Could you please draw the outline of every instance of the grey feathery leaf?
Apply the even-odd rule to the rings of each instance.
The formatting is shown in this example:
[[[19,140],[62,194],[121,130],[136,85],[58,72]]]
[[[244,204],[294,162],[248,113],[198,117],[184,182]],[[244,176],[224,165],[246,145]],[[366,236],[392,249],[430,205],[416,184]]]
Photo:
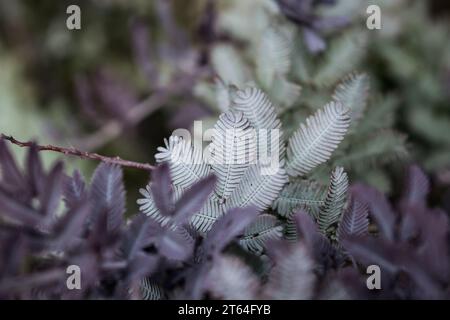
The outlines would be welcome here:
[[[298,232],[296,222],[294,218],[294,215],[291,215],[287,220],[285,223],[284,228],[284,237],[287,241],[292,242],[297,242],[298,238]]]
[[[316,279],[314,272],[314,263],[308,252],[306,247],[300,243],[295,243],[287,250],[286,254],[278,256],[274,266],[269,275],[269,280],[264,292],[269,299],[284,300],[294,300],[311,299],[313,296],[314,287]]]
[[[195,213],[191,219],[191,224],[199,233],[206,234],[210,230],[212,226],[224,213],[224,206],[214,199],[209,199],[204,206],[199,212]]]
[[[317,217],[320,208],[325,202],[326,191],[324,187],[313,181],[302,180],[297,182],[291,182],[284,187],[280,194],[274,202],[272,208],[278,212],[282,216],[287,217],[291,215],[295,209],[301,207],[310,212],[313,216]]]
[[[215,190],[215,195],[219,200],[224,201],[228,199],[233,190],[237,187],[250,163],[256,158],[256,143],[253,129],[242,112],[234,111],[228,111],[227,113],[221,114],[215,126],[210,147],[211,162],[212,169],[218,179]]]
[[[336,82],[350,72],[355,69],[363,58],[367,41],[367,33],[356,31],[351,31],[337,38],[332,41],[323,58],[323,60],[314,76],[314,82],[318,85],[331,85]]]
[[[264,170],[258,165],[252,165],[247,171],[237,189],[235,189],[227,203],[227,208],[242,207],[253,205],[257,207],[261,211],[267,209],[277,197],[284,185],[288,182],[288,178],[283,168],[281,167],[273,174],[264,175],[260,173]]]
[[[268,94],[269,92],[271,98],[275,104],[283,110],[292,106],[297,102],[300,96],[302,90],[301,86],[295,83],[290,81],[283,77],[277,76],[272,86],[268,90]]]
[[[232,96],[232,105],[233,109],[240,111],[249,121],[252,127],[256,129],[258,145],[258,159],[271,158],[276,154],[278,154],[278,160],[284,157],[285,150],[285,146],[281,123],[277,116],[274,106],[266,94],[260,89],[253,87],[246,87],[245,89],[235,91]],[[266,139],[267,143],[265,143],[263,139]],[[266,150],[262,149],[266,146]]]
[[[141,280],[140,287],[140,289],[143,301],[144,300],[160,300],[164,299],[164,291],[161,286],[160,286],[154,281],[147,277],[146,277]]]
[[[199,211],[194,210],[195,214],[190,219],[191,225],[198,231],[203,234],[208,232],[214,222],[222,215],[224,210],[223,205],[219,204],[215,199],[209,198]],[[170,217],[162,215],[155,204],[151,190],[151,183],[149,183],[144,190],[142,187],[139,191],[143,197],[137,200],[137,204],[139,205],[139,210],[162,226],[166,226],[172,223],[173,219]],[[172,203],[176,203],[186,194],[184,189],[178,187],[174,187],[174,191],[172,197]]]
[[[224,207],[217,200],[210,198],[207,201],[200,210],[193,215],[190,220],[190,224],[194,227],[194,229],[203,234],[207,233],[216,220],[222,216],[224,212]],[[151,192],[150,183],[145,189],[141,188],[139,191],[143,197],[137,200],[137,204],[139,205],[139,210],[162,226],[166,226],[172,223],[171,217],[162,215],[156,206]],[[174,190],[172,202],[175,203],[184,195],[183,189],[175,187]]]
[[[364,235],[368,233],[368,229],[369,223],[368,217],[369,213],[367,205],[353,198],[352,197],[349,207],[345,211],[340,222],[338,227],[337,234],[339,241],[345,237],[351,235],[360,236]]]
[[[248,66],[243,59],[236,48],[230,44],[219,44],[214,46],[211,51],[211,63],[215,71],[226,84],[231,84],[240,86],[244,84],[250,80],[251,71],[249,70]]]
[[[258,216],[252,224],[245,229],[244,235],[239,242],[244,249],[248,251],[259,255],[263,252],[266,241],[275,239],[279,239],[282,237],[283,227],[275,216],[268,214],[263,214]]]
[[[296,79],[304,83],[311,83],[313,76],[314,72],[313,68],[314,64],[312,59],[313,57],[310,53],[305,44],[304,38],[299,35],[301,34],[296,34],[293,40],[292,68],[292,72]]]
[[[382,129],[374,132],[365,138],[351,145],[347,152],[341,155],[336,159],[336,163],[345,167],[358,168],[366,168],[371,165],[378,165],[388,163],[397,160],[402,160],[408,156],[408,150],[405,135],[392,130],[386,130]],[[370,144],[366,142],[370,140]]]
[[[275,109],[268,97],[262,90],[254,87],[248,87],[242,90],[237,90],[232,96],[232,104],[233,108],[243,113],[250,123],[255,129],[281,129],[281,123],[277,116]]]
[[[172,136],[164,140],[166,146],[157,148],[158,152],[155,156],[156,161],[159,163],[164,162],[168,162],[169,164],[172,181],[175,186],[182,188],[187,188],[197,181],[209,175],[210,171],[209,167],[203,158],[202,151],[192,146],[190,141],[183,140],[181,137],[176,136]]]
[[[309,117],[306,121],[306,125],[302,124],[289,140],[287,152],[288,162],[286,169],[287,173],[292,176],[303,176],[315,167],[329,159],[332,153],[338,146],[344,137],[348,129],[350,122],[350,118],[348,113],[348,109],[344,108],[340,103],[334,102],[330,102],[322,109],[317,111],[314,115]]]
[[[218,107],[221,112],[226,112],[230,108],[231,102],[230,86],[226,85],[222,80],[222,79],[219,78],[215,80],[215,93],[216,103]]]
[[[342,167],[337,167],[332,172],[330,184],[325,202],[325,203],[321,209],[318,217],[317,222],[319,226],[319,230],[323,233],[326,234],[331,226],[339,222],[346,202],[348,187],[348,178],[346,173]]]
[[[207,286],[208,291],[210,291],[214,297],[227,300],[232,299],[247,300],[256,299],[258,296],[260,287],[259,280],[249,267],[237,257],[223,255],[214,260],[214,264],[208,275]]]
[[[363,73],[359,74],[351,74],[344,79],[336,88],[333,95],[333,99],[349,109],[353,126],[356,121],[362,117],[367,104],[367,100],[369,92],[369,80],[367,75]]]
[[[374,98],[369,100],[370,104],[365,113],[358,126],[358,134],[364,135],[368,134],[384,129],[392,128],[396,119],[397,110],[400,104],[400,98],[396,95],[392,94],[386,95],[374,94],[370,96]]]
[[[155,201],[154,203],[153,196],[151,190],[151,183],[149,183],[144,190],[142,187],[139,191],[143,197],[137,200],[137,204],[139,205],[139,210],[146,215],[154,220],[161,225],[164,226],[170,221],[170,217],[162,215],[156,206]]]
[[[273,84],[277,75],[285,76],[290,69],[291,61],[290,57],[291,53],[291,42],[285,30],[277,30],[272,27],[266,30],[263,34],[256,53],[256,73],[259,80],[263,85],[264,88],[270,88]]]

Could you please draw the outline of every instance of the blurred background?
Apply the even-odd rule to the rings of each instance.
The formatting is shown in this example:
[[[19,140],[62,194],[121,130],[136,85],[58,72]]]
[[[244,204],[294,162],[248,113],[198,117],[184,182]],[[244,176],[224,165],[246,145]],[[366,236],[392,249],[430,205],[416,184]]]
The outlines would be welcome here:
[[[364,72],[370,77],[372,121],[385,123],[389,128],[382,128],[380,140],[399,141],[389,145],[385,143],[366,151],[350,150],[353,157],[346,160],[353,180],[363,180],[389,192],[394,190],[398,162],[418,162],[441,186],[434,197],[445,198],[450,182],[450,30],[448,15],[450,8],[449,1],[372,0],[128,0],[0,0],[0,132],[24,140],[36,140],[41,144],[54,144],[153,164],[156,149],[175,128],[189,128],[194,120],[204,120],[204,126],[211,125],[222,110],[218,90],[220,83],[242,85],[253,81],[267,91],[275,103],[288,133],[329,98],[337,82],[351,72]],[[275,88],[261,80],[259,67],[266,58],[261,55],[268,25],[283,28],[294,34],[291,69]],[[128,168],[125,172],[130,208],[135,209],[136,191],[148,181],[148,173]],[[366,7],[375,3],[381,7],[382,30],[368,30],[366,26]],[[81,30],[68,30],[66,8],[74,3],[81,8]],[[70,169],[80,167],[85,176],[89,176],[96,163],[67,157]],[[371,140],[355,137],[355,144],[367,145]],[[60,155],[46,153],[45,158],[48,164]],[[378,127],[367,124],[368,135]],[[377,112],[386,114],[386,118],[375,116]],[[24,151],[14,147],[18,157]]]

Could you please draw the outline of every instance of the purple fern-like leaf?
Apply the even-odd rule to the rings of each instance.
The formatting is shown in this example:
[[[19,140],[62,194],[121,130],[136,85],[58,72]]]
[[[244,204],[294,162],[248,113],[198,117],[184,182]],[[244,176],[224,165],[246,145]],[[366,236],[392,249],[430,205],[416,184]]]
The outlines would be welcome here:
[[[204,205],[206,201],[212,193],[217,179],[213,174],[195,183],[189,190],[187,190],[175,204],[175,208],[173,216],[173,223],[177,225],[182,224],[189,220],[191,216],[199,211]]]
[[[377,223],[382,233],[387,239],[392,240],[394,239],[395,227],[397,216],[392,207],[385,196],[379,191],[372,187],[361,184],[356,184],[351,187],[351,193],[354,198],[359,201],[368,205],[370,214],[371,214]]]
[[[345,211],[343,215],[337,231],[338,239],[341,239],[347,236],[352,235],[360,236],[364,235],[368,233],[368,229],[369,223],[368,216],[369,214],[367,205],[362,203],[357,200],[352,198],[349,206]]]
[[[121,226],[123,222],[123,217],[125,210],[125,193],[124,189],[122,169],[118,166],[102,163],[96,169],[92,180],[90,196],[93,206],[94,218],[98,217],[103,212],[107,212],[107,231],[117,231]]]
[[[170,171],[169,167],[167,163],[164,163],[157,168],[157,169],[153,171],[152,176],[152,182],[151,189],[154,201],[157,207],[163,215],[168,216],[173,213],[173,209],[172,196],[173,192],[171,184],[171,180]]]

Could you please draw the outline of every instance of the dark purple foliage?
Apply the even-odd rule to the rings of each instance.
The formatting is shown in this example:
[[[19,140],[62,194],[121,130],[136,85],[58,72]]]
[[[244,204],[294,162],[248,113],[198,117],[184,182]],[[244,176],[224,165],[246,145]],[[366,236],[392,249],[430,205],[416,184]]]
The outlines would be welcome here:
[[[213,257],[221,253],[225,246],[238,236],[243,234],[246,227],[255,219],[258,214],[258,209],[252,206],[251,207],[239,208],[235,208],[230,210],[215,223],[206,237],[202,246],[202,252],[205,257]]]
[[[171,182],[170,171],[168,164],[162,164],[159,170],[155,170],[152,174],[152,184],[151,189],[154,200],[157,207],[160,211],[162,215],[169,216],[173,213],[173,205],[172,201],[173,193]]]
[[[192,230],[189,224],[191,216],[200,210],[213,190],[216,179],[213,175],[200,180],[187,190],[176,203],[172,203],[170,172],[165,164],[153,171],[153,184],[160,186],[153,195],[161,211],[172,218],[170,224],[164,227],[144,215],[133,216],[128,224],[125,220],[125,194],[121,167],[101,163],[97,168],[90,185],[86,184],[78,171],[74,172],[72,177],[64,176],[62,163],[58,162],[48,173],[42,169],[36,147],[30,148],[25,173],[21,173],[3,140],[0,140],[2,178],[0,185],[0,297],[5,299],[20,298],[45,299],[57,299],[140,298],[140,282],[146,277],[169,294],[174,287],[186,297],[193,297],[196,293],[190,290],[192,283],[202,290],[196,292],[199,298],[203,293],[202,284],[213,261],[253,220],[258,213],[255,207],[233,209],[216,223],[205,240]],[[66,268],[70,265],[78,265],[82,272],[82,290],[68,290],[66,286],[67,275]],[[60,213],[58,205],[63,198],[67,209]]]
[[[135,89],[131,87],[128,81],[111,68],[103,67],[94,74],[89,76],[85,75],[78,75],[75,79],[75,88],[77,97],[83,113],[86,117],[88,121],[92,122],[98,126],[106,121],[113,119],[125,125],[127,125],[129,111],[139,103],[138,94]]]
[[[203,206],[211,194],[213,189],[216,182],[216,177],[212,175],[201,180],[188,189],[175,204],[173,216],[172,221],[174,224],[179,225],[187,223],[193,214],[199,211]]]
[[[229,243],[244,232],[245,228],[255,219],[258,214],[258,209],[255,207],[247,207],[243,208],[236,208],[231,210],[215,222],[207,236],[203,241],[197,251],[196,261],[199,262],[188,272],[186,289],[183,298],[188,299],[201,299],[207,284],[207,278],[206,276],[212,267],[215,261]]]
[[[449,266],[450,260],[448,242],[449,228],[447,214],[439,209],[431,209],[427,207],[427,195],[429,187],[429,181],[423,172],[416,166],[411,166],[407,177],[405,190],[399,202],[395,207],[390,204],[386,197],[373,188],[361,185],[357,185],[352,188],[353,195],[357,200],[367,204],[371,215],[379,227],[380,234],[376,237],[352,235],[343,237],[342,244],[355,260],[365,265],[376,264],[380,266],[383,277],[383,289],[380,293],[380,298],[427,299],[448,298],[449,272]]]
[[[180,128],[190,128],[195,120],[205,118],[212,115],[211,111],[201,102],[193,99],[193,101],[189,101],[181,105],[174,114],[170,120],[169,126],[173,130]]]
[[[316,261],[319,274],[320,273],[324,273],[330,269],[338,267],[342,262],[342,257],[326,236],[319,232],[314,221],[312,219],[306,212],[300,211],[294,215],[295,221],[300,240],[304,242]]]
[[[129,110],[138,104],[138,99],[137,94],[127,81],[119,76],[115,71],[105,68],[98,71],[93,79],[93,86],[95,90],[96,96],[102,107],[110,116],[120,121],[127,120],[125,116]]]
[[[78,203],[83,201],[87,195],[86,185],[81,174],[78,170],[75,170],[72,177],[66,176],[64,177],[63,190],[64,200],[68,208],[73,208]]]
[[[429,192],[430,184],[428,178],[424,173],[419,167],[413,165],[408,169],[408,173],[404,188],[404,193],[402,197],[402,202],[409,206],[419,205],[420,206],[425,206],[426,204],[427,196]]]
[[[132,47],[136,62],[146,77],[149,85],[153,88],[158,87],[158,75],[156,67],[154,63],[155,59],[153,49],[150,42],[150,34],[148,29],[144,22],[140,19],[135,19],[132,24],[131,29],[132,43]]]
[[[91,87],[90,81],[86,76],[82,75],[77,75],[74,79],[74,90],[78,101],[77,101],[80,106],[80,110],[85,119],[92,122],[96,125],[101,125],[104,119],[102,119],[95,105],[94,93]]]
[[[0,140],[1,167],[2,177],[0,184],[0,273],[0,297],[5,298],[64,298],[126,297],[126,290],[119,293],[118,288],[128,288],[131,282],[148,274],[155,268],[155,257],[144,251],[148,238],[138,235],[150,233],[151,225],[147,223],[139,223],[141,233],[136,233],[136,223],[131,223],[127,228],[124,222],[125,198],[121,168],[101,163],[96,171],[91,186],[87,187],[78,171],[71,177],[64,176],[62,163],[58,162],[48,173],[42,169],[36,147],[30,148],[26,163],[25,174],[21,173],[3,140]],[[66,286],[66,267],[73,264],[80,266],[83,277],[82,289],[70,291]],[[59,213],[59,206],[63,192],[67,210]],[[115,285],[103,288],[102,282],[111,282]],[[131,239],[136,237],[141,240],[136,240],[134,246],[130,245]],[[123,245],[127,240],[128,246]]]
[[[288,296],[321,298],[331,294],[328,290],[347,288],[346,294],[352,298],[426,299],[449,298],[450,260],[448,242],[448,215],[441,210],[428,208],[427,199],[430,182],[418,167],[410,167],[404,190],[395,206],[381,193],[371,187],[359,184],[352,186],[350,200],[337,229],[337,237],[330,239],[319,231],[310,215],[300,210],[292,217],[299,240],[293,243],[282,239],[266,241],[265,247],[266,259],[254,256],[238,246],[236,241],[259,214],[256,207],[232,208],[216,221],[207,235],[201,235],[192,229],[190,222],[192,215],[201,210],[213,191],[216,178],[211,176],[199,180],[174,201],[170,172],[167,165],[158,166],[152,174],[152,195],[161,214],[169,218],[169,222],[163,226],[151,218],[141,214],[125,219],[125,194],[121,168],[103,163],[98,166],[89,185],[76,170],[71,177],[65,175],[62,163],[58,162],[47,172],[42,167],[36,146],[29,148],[24,173],[19,168],[4,142],[0,139],[0,299],[126,299],[148,297],[200,299],[209,297],[211,286],[211,270],[224,261],[222,255],[243,255],[261,269],[261,279],[256,275],[248,281],[256,288],[265,288],[264,292],[247,291],[257,297],[284,297]],[[367,277],[364,267],[371,264],[379,265],[381,269],[382,290],[372,291],[365,286]],[[66,268],[71,265],[78,265],[82,272],[82,290],[68,290]],[[304,279],[308,285],[290,285],[290,279]],[[59,205],[62,199],[65,203],[65,209]],[[376,224],[369,227],[369,219]]]
[[[365,185],[359,184],[355,184],[351,189],[353,196],[358,200],[368,205],[372,218],[375,220],[380,229],[380,231],[387,239],[392,240],[394,239],[395,225],[397,216],[390,204],[388,200],[382,193],[375,189],[371,187]]]
[[[307,47],[312,53],[318,53],[322,51],[327,47],[324,38],[319,34],[323,31],[337,29],[341,28],[349,23],[350,20],[346,17],[321,17],[316,12],[316,7],[322,5],[332,5],[337,1],[333,0],[276,0],[276,1],[282,12],[288,19],[302,27],[303,27],[304,40]]]
[[[101,163],[95,170],[91,184],[91,201],[94,218],[98,216],[103,212],[108,212],[107,221],[107,225],[108,231],[114,231],[119,230],[123,221],[123,216],[125,212],[125,192],[123,184],[123,179],[121,167]]]
[[[332,242],[318,231],[313,220],[306,212],[297,212],[293,218],[297,225],[299,238],[306,245],[316,262],[316,271],[320,282],[319,289],[335,279],[345,286],[350,298],[365,299],[445,299],[450,298],[448,289],[450,273],[449,238],[448,214],[438,208],[428,208],[427,197],[431,183],[421,169],[416,166],[411,166],[405,179],[404,190],[399,200],[395,205],[391,204],[387,197],[373,188],[362,184],[356,184],[351,189],[350,200],[337,229],[337,243]],[[381,271],[381,290],[369,290],[366,286],[367,275],[365,267],[373,264],[378,265]],[[282,245],[269,243],[267,248],[269,255],[278,260],[283,253]],[[374,223],[369,230],[369,216]]]
[[[176,203],[173,203],[173,196],[169,166],[163,163],[152,175],[152,184],[151,188],[154,201],[162,215],[172,217],[168,228],[157,227],[156,245],[162,255],[169,259],[184,261],[191,257],[193,253],[195,240],[187,230],[189,221],[192,215],[200,210],[212,192],[216,180],[215,176],[209,176],[197,182],[186,191]]]
[[[350,201],[350,202],[348,207],[343,214],[341,222],[337,231],[338,238],[341,239],[347,236],[353,235],[358,236],[364,235],[368,233],[369,220],[368,218],[369,214],[367,205],[353,198]]]

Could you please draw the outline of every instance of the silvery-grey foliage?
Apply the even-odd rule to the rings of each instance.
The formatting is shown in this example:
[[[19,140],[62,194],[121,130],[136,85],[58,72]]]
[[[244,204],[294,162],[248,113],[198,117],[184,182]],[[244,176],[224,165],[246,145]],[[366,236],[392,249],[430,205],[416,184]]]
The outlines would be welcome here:
[[[151,191],[152,181],[145,188],[141,188],[139,191],[143,198],[138,199],[137,202],[140,211],[155,221],[162,226],[165,226],[170,220],[170,218],[161,214],[160,210],[157,207],[153,199],[152,189]],[[184,189],[176,186],[172,186],[172,195],[171,202],[174,203],[178,201],[181,197],[183,193]]]
[[[269,275],[269,281],[264,292],[269,299],[294,300],[299,300],[312,299],[314,292],[314,286],[316,281],[316,277],[313,271],[314,266],[314,262],[307,249],[304,245],[296,244],[295,245],[289,246],[284,250],[281,251],[285,254],[278,254],[275,258],[275,265]]]
[[[292,65],[292,47],[291,43],[293,39],[293,34],[292,30],[286,27],[269,26],[262,34],[261,39],[256,47],[255,57],[255,76],[262,88],[268,92],[273,100],[279,108],[290,107],[298,100],[302,88],[297,84],[289,80],[289,75]]]
[[[258,278],[249,267],[243,261],[236,257],[224,255],[217,259],[207,278],[207,287],[208,289],[214,297],[227,300],[231,299],[246,300],[255,299],[259,293],[260,286],[260,282]]]
[[[318,85],[332,85],[353,71],[356,65],[361,61],[364,56],[364,51],[368,41],[368,36],[366,32],[353,30],[335,38],[330,44],[330,48],[324,53],[324,57],[322,63],[318,67],[314,76],[314,82]]]
[[[287,169],[291,176],[304,175],[316,166],[327,160],[343,138],[348,128],[350,121],[349,111],[338,102],[331,102],[308,119],[290,139],[287,160],[285,153],[285,143],[276,109],[263,90],[247,85],[243,90],[233,86],[226,86],[222,83],[222,93],[227,92],[227,99],[223,100],[230,108],[219,116],[212,135],[212,141],[207,149],[209,158],[194,150],[190,142],[174,136],[165,141],[166,146],[158,148],[159,153],[155,156],[158,162],[168,162],[172,177],[172,192],[175,197],[194,182],[211,172],[215,174],[218,182],[213,193],[202,208],[191,216],[190,225],[201,234],[207,235],[214,223],[231,209],[255,206],[260,213],[271,208],[288,219],[295,209],[300,207],[311,213],[322,226],[329,226],[338,221],[345,203],[345,197],[338,201],[329,194],[335,192],[335,185],[326,198],[324,188],[312,181],[289,181]],[[276,216],[265,213],[246,230],[240,242],[244,249],[257,254],[263,254],[266,241],[281,238],[283,231],[282,224]],[[163,224],[168,222],[167,218],[161,215],[154,203],[149,186],[145,189],[140,189],[145,198],[137,200],[141,211]],[[278,150],[276,161],[270,169],[266,163],[261,163],[260,142],[264,142],[269,154]],[[266,141],[260,137],[261,130],[270,135]],[[340,197],[347,189],[338,188]],[[336,200],[340,206],[334,208]],[[272,130],[277,130],[278,134],[273,134]],[[195,160],[194,164],[188,162]]]
[[[140,211],[154,220],[164,226],[169,222],[170,218],[161,215],[158,209],[155,204],[151,190],[151,183],[149,183],[144,190],[142,187],[139,191],[143,198],[138,199],[137,202]]]
[[[334,169],[331,175],[331,179],[324,205],[321,209],[317,218],[318,225],[321,232],[326,233],[329,231],[329,228],[339,222],[347,199],[348,183],[348,178],[346,173],[342,167],[338,167]]]
[[[242,179],[242,183],[235,189],[230,198],[228,205],[230,207],[244,207],[250,205],[255,205],[262,211],[268,208],[276,198],[281,190],[288,180],[287,176],[283,168],[278,169],[275,174],[269,175],[262,175],[261,173],[263,169],[261,166],[253,165],[247,171]]]
[[[140,287],[141,295],[143,300],[159,300],[164,299],[164,292],[162,288],[156,283],[149,278],[146,277],[141,280]]]
[[[303,176],[320,164],[328,160],[332,153],[343,139],[349,126],[350,122],[349,110],[341,104],[337,102],[330,102],[322,109],[317,111],[314,115],[307,118],[306,125],[302,124],[289,140],[287,152],[287,157],[288,161],[286,169],[287,173],[292,176]]]
[[[263,251],[265,242],[268,240],[281,239],[283,231],[283,227],[278,219],[274,215],[266,214],[262,214],[250,225],[246,229],[243,236],[240,241],[240,243],[244,249],[256,254],[261,254]]]
[[[256,129],[257,135],[258,148],[264,145],[264,138],[268,143],[267,155],[273,155],[277,152],[277,158],[284,158],[285,146],[281,122],[278,118],[275,108],[269,98],[261,89],[253,87],[246,87],[245,89],[233,91],[231,100],[233,109],[235,109],[242,112],[249,121],[253,128]],[[261,156],[262,150],[258,149],[259,155]]]
[[[265,89],[266,88],[270,88],[279,77],[285,77],[291,66],[291,61],[290,57],[291,53],[290,37],[285,30],[277,30],[274,28],[268,28],[263,34],[256,53],[257,56],[256,61],[256,70],[257,76],[261,81]]]
[[[173,184],[181,188],[186,188],[202,178],[207,176],[210,172],[210,167],[203,161],[202,154],[202,150],[193,147],[190,141],[186,141],[182,138],[178,136],[172,136],[164,140],[165,146],[157,149],[159,151],[155,156],[155,158],[158,163],[169,162]]]
[[[237,90],[233,95],[232,104],[233,108],[243,113],[250,123],[255,129],[264,129],[268,130],[273,129],[281,129],[281,123],[277,116],[274,106],[265,93],[260,89],[253,87],[248,87],[242,90]]]
[[[192,217],[191,222],[192,226],[202,234],[206,234],[211,228],[214,223],[223,215],[225,210],[224,205],[220,203],[214,199],[209,199],[206,203],[204,207]]]
[[[369,83],[368,76],[363,73],[359,74],[351,74],[345,78],[336,88],[333,95],[333,99],[339,102],[343,105],[350,109],[350,113],[352,121],[352,125],[363,116],[367,104],[367,100],[369,92]]]
[[[313,216],[317,217],[320,209],[325,202],[326,192],[325,187],[314,181],[302,180],[300,181],[291,182],[284,187],[280,194],[274,202],[272,208],[278,212],[281,216],[286,217],[290,216],[294,210],[301,207],[310,212]]]
[[[220,115],[219,119],[214,127],[214,131],[209,149],[212,170],[218,178],[218,182],[215,190],[215,194],[222,203],[231,195],[232,191],[236,188],[250,163],[256,156],[256,147],[255,132],[251,127],[247,119],[242,112],[236,111],[229,111]]]

